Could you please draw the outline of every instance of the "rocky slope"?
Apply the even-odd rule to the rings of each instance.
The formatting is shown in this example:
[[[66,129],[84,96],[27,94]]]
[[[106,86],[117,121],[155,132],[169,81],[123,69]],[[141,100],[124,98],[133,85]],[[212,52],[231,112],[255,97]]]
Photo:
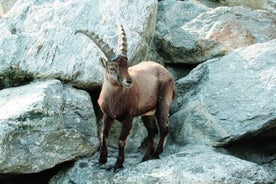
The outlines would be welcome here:
[[[85,0],[53,1],[21,0],[1,2],[0,28],[0,183],[38,183],[265,183],[276,183],[276,175],[276,30],[275,1],[269,0],[257,1],[225,1],[192,0],[184,1],[166,0],[162,1],[150,0],[133,1],[127,0],[113,1]],[[170,119],[170,133],[166,148],[160,159],[140,163],[144,150],[138,149],[147,133],[137,117],[128,140],[125,168],[115,173],[109,167],[114,164],[117,154],[117,140],[120,124],[116,123],[111,133],[109,161],[106,165],[97,165],[101,114],[96,102],[102,80],[102,69],[97,61],[102,54],[96,46],[83,36],[73,34],[78,29],[87,29],[94,31],[115,49],[117,44],[117,30],[115,25],[119,21],[124,25],[128,39],[130,64],[133,65],[143,60],[152,59],[164,64],[175,77],[178,96],[177,102],[172,104]],[[31,173],[37,173],[33,177],[44,176],[44,172],[51,173],[44,178],[37,180],[31,177]]]

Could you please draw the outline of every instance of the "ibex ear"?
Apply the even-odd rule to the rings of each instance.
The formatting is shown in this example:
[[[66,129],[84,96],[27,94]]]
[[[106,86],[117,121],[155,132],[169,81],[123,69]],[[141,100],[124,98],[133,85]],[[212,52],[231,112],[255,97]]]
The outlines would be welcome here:
[[[105,58],[101,57],[99,58],[99,62],[103,68],[106,68],[107,64],[107,62],[108,62]]]

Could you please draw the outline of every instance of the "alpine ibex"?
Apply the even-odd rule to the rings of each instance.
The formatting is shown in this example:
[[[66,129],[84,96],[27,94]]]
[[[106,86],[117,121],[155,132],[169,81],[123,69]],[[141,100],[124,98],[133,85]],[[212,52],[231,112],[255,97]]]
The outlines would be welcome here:
[[[141,63],[131,67],[128,66],[126,33],[122,25],[118,23],[119,33],[118,39],[119,53],[117,56],[114,52],[105,42],[92,32],[81,30],[76,31],[76,33],[82,33],[92,40],[100,49],[106,57],[107,59],[100,57],[99,62],[105,70],[103,83],[99,98],[98,103],[103,113],[103,131],[101,137],[100,155],[99,162],[102,164],[107,162],[107,156],[108,154],[107,145],[110,129],[115,119],[122,123],[122,127],[118,143],[119,149],[118,157],[114,169],[122,168],[125,159],[124,152],[126,141],[132,127],[133,118],[137,116],[142,116],[142,120],[148,132],[147,143],[147,150],[142,160],[143,161],[153,158],[159,158],[159,154],[162,153],[168,131],[168,119],[171,100],[175,100],[176,96],[175,86],[173,78],[169,72],[160,64],[153,62],[141,62]],[[158,144],[155,149],[154,142],[154,138],[158,133],[158,129],[156,124],[155,117],[156,117],[160,133],[160,138]]]

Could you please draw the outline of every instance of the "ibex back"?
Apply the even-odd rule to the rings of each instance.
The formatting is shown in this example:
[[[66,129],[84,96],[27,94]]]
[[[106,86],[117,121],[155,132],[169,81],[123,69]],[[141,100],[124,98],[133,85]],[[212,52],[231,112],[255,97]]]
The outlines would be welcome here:
[[[105,70],[103,83],[99,98],[98,103],[103,113],[103,130],[101,138],[100,155],[99,161],[101,164],[106,163],[108,154],[107,145],[110,130],[114,121],[117,120],[122,123],[122,127],[118,143],[119,149],[118,157],[114,169],[122,168],[125,159],[124,152],[126,141],[132,127],[133,118],[137,116],[142,116],[142,120],[148,132],[148,136],[145,140],[147,141],[147,150],[142,160],[143,161],[153,158],[159,158],[159,154],[163,152],[163,149],[168,132],[168,119],[171,100],[175,100],[176,96],[174,81],[170,73],[160,64],[153,62],[141,62],[141,63],[131,67],[128,66],[127,50],[127,41],[124,28],[120,24],[118,25],[119,31],[118,41],[119,51],[117,56],[114,51],[95,34],[87,31],[79,30],[75,33],[82,33],[91,39],[101,50],[107,58],[99,58],[99,62]],[[160,135],[159,142],[155,148],[154,139],[158,134],[158,129]]]

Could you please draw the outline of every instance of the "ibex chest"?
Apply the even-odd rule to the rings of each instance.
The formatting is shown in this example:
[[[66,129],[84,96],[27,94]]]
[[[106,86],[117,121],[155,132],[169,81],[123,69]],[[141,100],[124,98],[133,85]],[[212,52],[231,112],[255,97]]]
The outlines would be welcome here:
[[[104,113],[115,119],[117,119],[117,117],[126,116],[126,115],[131,116],[134,114],[133,109],[132,111],[134,105],[135,99],[130,99],[127,97],[119,96],[115,96],[111,94],[107,95],[100,95],[99,100],[98,98],[98,103],[103,113]]]

